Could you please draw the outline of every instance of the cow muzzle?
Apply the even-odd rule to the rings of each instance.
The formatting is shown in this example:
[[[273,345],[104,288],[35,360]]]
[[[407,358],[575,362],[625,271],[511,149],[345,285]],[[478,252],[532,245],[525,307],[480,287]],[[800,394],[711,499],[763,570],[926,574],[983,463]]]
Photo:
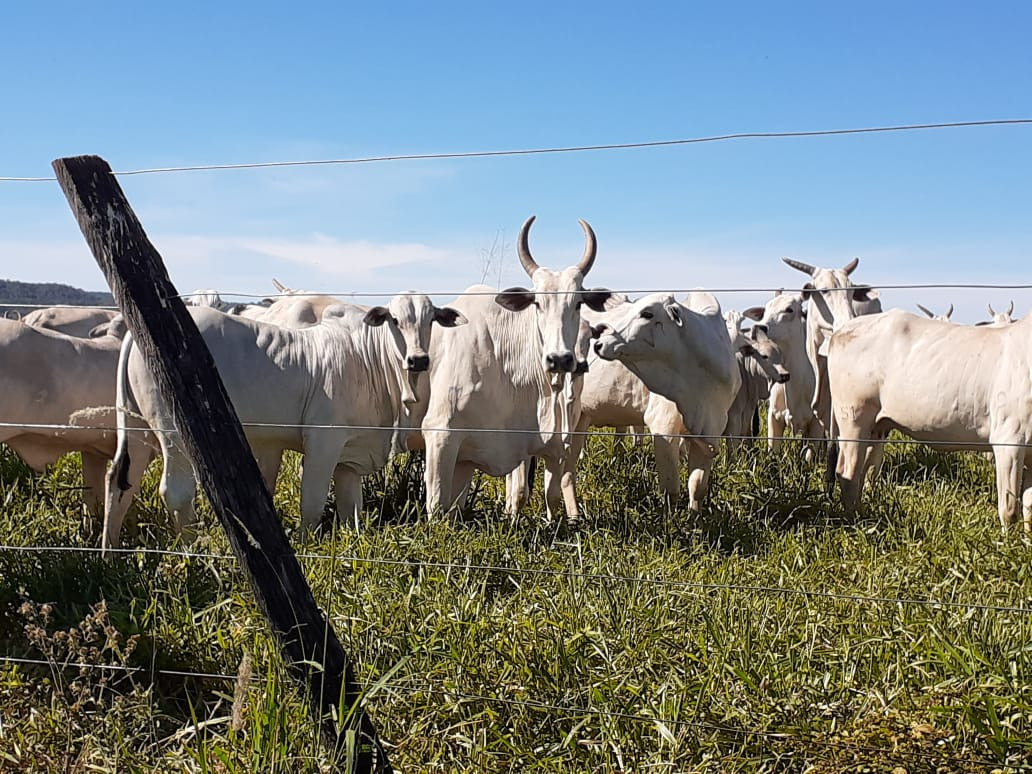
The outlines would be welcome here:
[[[552,373],[570,373],[574,371],[576,367],[576,360],[572,352],[566,352],[564,353],[550,353],[545,356],[545,365],[547,370]]]
[[[783,384],[787,383],[790,379],[790,372],[779,372],[777,376],[776,383]]]
[[[428,370],[430,362],[429,355],[425,354],[420,355],[409,355],[406,359],[406,364],[407,370],[415,372],[424,372]]]

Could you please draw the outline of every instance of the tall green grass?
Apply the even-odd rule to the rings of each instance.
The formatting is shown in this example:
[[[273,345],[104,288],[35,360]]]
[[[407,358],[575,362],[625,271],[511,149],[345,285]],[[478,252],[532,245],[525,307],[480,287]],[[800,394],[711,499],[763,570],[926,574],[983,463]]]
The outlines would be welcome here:
[[[783,456],[756,449],[716,465],[711,500],[701,514],[664,511],[647,443],[638,448],[605,433],[591,440],[579,484],[585,512],[579,532],[564,536],[542,521],[541,496],[515,521],[503,515],[500,482],[482,478],[476,508],[465,518],[427,522],[418,503],[422,475],[418,461],[400,461],[366,483],[368,516],[361,533],[342,528],[306,548],[303,562],[317,599],[332,621],[369,692],[367,702],[396,767],[403,771],[912,771],[975,771],[1032,766],[1031,593],[1028,546],[1019,535],[999,535],[991,464],[975,454],[940,455],[916,446],[891,446],[881,476],[870,485],[862,514],[848,518],[823,496],[822,470],[804,464],[791,444]],[[135,554],[104,562],[92,554],[0,551],[0,654],[39,660],[41,665],[0,665],[0,770],[322,771],[331,766],[302,700],[291,686],[233,560]],[[8,544],[94,546],[98,531],[79,516],[77,464],[67,459],[40,478],[7,453],[0,458],[0,533]],[[172,542],[150,472],[130,543],[161,548]],[[275,498],[289,530],[298,527],[297,459],[290,459]],[[204,507],[207,529],[195,548],[216,554],[229,549]],[[67,667],[67,663],[140,667],[134,672]],[[183,677],[180,672],[228,675]]]

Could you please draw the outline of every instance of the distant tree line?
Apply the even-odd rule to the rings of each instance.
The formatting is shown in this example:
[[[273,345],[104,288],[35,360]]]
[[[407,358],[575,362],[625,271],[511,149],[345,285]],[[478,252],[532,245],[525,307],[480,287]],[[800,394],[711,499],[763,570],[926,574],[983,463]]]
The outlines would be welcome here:
[[[15,306],[14,309],[22,314],[29,312],[41,305],[49,306],[64,305],[81,305],[114,306],[114,302],[110,293],[104,292],[87,291],[60,283],[34,283],[0,279],[0,303],[18,305],[24,303],[24,307]],[[13,307],[3,306],[0,310],[0,316]]]

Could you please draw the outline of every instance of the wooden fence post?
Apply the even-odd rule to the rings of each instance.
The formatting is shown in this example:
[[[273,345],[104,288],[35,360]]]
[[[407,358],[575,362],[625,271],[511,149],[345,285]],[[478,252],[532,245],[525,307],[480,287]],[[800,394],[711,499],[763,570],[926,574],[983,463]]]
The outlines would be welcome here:
[[[393,771],[370,718],[359,705],[360,694],[351,665],[330,623],[320,611],[275,510],[274,505],[206,345],[169,278],[161,257],[148,239],[108,164],[97,155],[55,159],[52,166],[85,238],[104,273],[131,332],[172,411],[175,424],[203,488],[250,583],[258,603],[276,637],[291,674],[309,700],[325,741],[340,753],[353,741],[358,752],[354,770],[362,773]],[[350,719],[340,718],[340,730],[333,719],[339,707]]]

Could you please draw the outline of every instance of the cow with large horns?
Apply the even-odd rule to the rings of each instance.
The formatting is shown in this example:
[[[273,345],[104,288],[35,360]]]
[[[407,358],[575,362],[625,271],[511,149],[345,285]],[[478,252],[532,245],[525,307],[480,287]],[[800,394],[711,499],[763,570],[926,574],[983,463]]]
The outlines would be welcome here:
[[[802,292],[804,299],[808,300],[806,349],[815,373],[816,381],[812,404],[818,419],[826,432],[831,425],[832,399],[829,388],[826,362],[828,342],[833,331],[849,320],[861,315],[876,313],[882,311],[877,291],[867,286],[853,284],[850,277],[859,264],[859,258],[854,258],[840,269],[821,268],[789,258],[781,258],[787,265],[810,276],[812,280],[803,285]]]
[[[532,288],[513,287],[500,292],[484,286],[475,286],[451,305],[464,313],[470,324],[432,342],[429,407],[421,425],[426,454],[427,511],[432,514],[448,510],[459,502],[476,469],[495,476],[505,476],[530,456],[541,456],[546,468],[546,500],[550,519],[562,501],[561,478],[569,447],[568,412],[564,411],[564,384],[577,370],[576,348],[581,327],[580,305],[601,311],[611,301],[609,290],[585,290],[583,280],[594,264],[597,251],[596,236],[587,222],[580,220],[585,236],[585,248],[579,263],[558,271],[538,265],[529,248],[529,230],[535,219],[532,215],[522,226],[517,243],[519,261],[532,281]],[[567,517],[574,520],[578,513],[575,498],[566,498]]]

